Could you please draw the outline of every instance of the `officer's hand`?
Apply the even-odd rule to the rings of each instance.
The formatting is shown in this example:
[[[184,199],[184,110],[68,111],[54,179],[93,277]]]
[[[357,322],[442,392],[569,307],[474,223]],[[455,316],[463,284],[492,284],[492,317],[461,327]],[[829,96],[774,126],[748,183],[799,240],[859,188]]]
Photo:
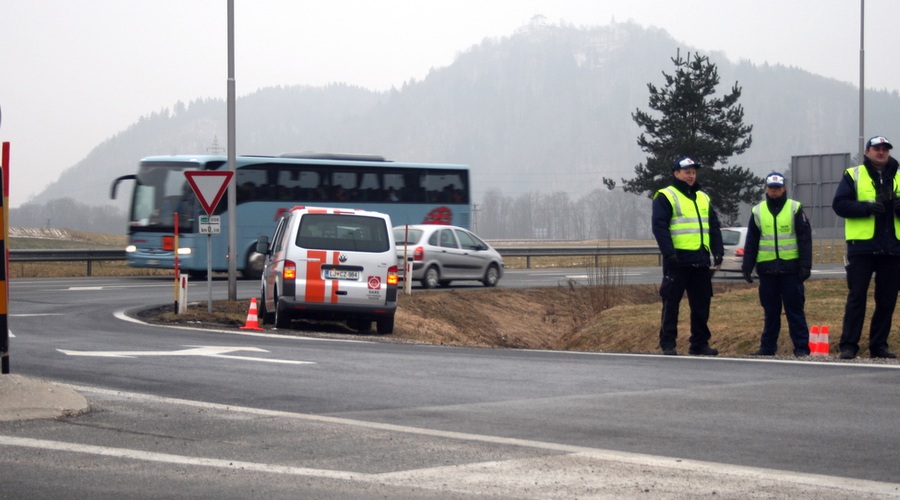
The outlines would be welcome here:
[[[801,282],[805,282],[811,275],[811,269],[807,268],[801,268],[800,271],[800,276]]]
[[[875,201],[869,203],[867,207],[867,212],[871,215],[875,215],[884,214],[886,210],[883,202],[879,201]]]
[[[714,266],[718,267],[719,266],[723,263],[723,256],[721,255],[718,255],[714,256]]]
[[[679,263],[677,255],[673,254],[666,257],[665,260],[666,267],[669,269],[673,269],[677,267]]]
[[[900,217],[900,198],[893,198],[892,201],[892,206],[895,216]]]
[[[752,275],[751,271],[743,271],[742,273],[744,278],[746,282],[752,284],[753,282]]]

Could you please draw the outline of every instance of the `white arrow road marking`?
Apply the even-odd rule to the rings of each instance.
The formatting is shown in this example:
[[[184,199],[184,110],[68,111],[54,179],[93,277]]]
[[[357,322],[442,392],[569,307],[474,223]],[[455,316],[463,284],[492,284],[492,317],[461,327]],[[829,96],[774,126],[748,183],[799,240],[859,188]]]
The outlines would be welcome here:
[[[274,363],[291,364],[315,364],[315,362],[264,358],[228,355],[228,353],[237,351],[270,352],[261,348],[251,347],[207,346],[187,346],[191,348],[174,351],[80,351],[57,349],[61,353],[72,356],[114,357],[121,358],[131,358],[143,356],[200,356]]]

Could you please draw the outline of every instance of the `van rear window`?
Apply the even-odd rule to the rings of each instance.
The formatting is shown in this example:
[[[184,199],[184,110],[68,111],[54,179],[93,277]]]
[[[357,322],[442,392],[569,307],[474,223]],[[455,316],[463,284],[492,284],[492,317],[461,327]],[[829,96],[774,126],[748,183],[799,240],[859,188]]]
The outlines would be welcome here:
[[[343,251],[353,251],[379,253],[392,250],[389,243],[388,225],[383,218],[342,214],[304,214],[301,220],[296,240],[296,246],[308,249]]]

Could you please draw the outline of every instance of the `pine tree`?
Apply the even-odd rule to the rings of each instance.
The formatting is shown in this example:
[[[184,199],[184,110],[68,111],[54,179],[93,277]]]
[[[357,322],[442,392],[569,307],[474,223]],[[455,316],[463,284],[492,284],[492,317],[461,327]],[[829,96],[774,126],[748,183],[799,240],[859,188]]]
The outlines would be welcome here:
[[[743,107],[737,103],[742,93],[736,82],[728,94],[720,98],[714,96],[720,80],[716,66],[705,56],[696,55],[682,59],[679,53],[672,61],[676,67],[675,75],[663,74],[666,84],[661,89],[651,83],[647,85],[650,93],[649,106],[656,114],[636,110],[632,117],[644,130],[636,142],[648,156],[646,162],[635,166],[635,178],[628,180],[622,179],[624,190],[635,194],[647,193],[651,196],[658,190],[670,184],[672,179],[672,163],[680,156],[688,156],[700,165],[698,181],[711,198],[714,206],[725,224],[736,225],[742,203],[756,203],[763,194],[763,180],[744,167],[727,165],[729,158],[748,149],[752,141],[752,125],[743,125]],[[604,178],[607,187],[614,186],[614,182]]]

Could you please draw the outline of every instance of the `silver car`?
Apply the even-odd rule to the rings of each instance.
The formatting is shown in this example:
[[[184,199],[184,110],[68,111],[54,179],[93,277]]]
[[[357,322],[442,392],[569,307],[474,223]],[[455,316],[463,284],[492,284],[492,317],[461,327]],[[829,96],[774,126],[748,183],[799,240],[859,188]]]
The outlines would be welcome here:
[[[730,227],[721,229],[725,252],[722,265],[720,271],[735,272],[740,273],[743,261],[744,249],[748,228],[746,227]]]
[[[398,262],[411,261],[412,270],[410,279],[420,281],[425,288],[434,288],[438,286],[448,286],[452,281],[465,280],[478,280],[488,287],[496,286],[504,273],[504,261],[499,253],[476,235],[465,229],[459,227],[446,225],[418,224],[393,228],[397,252]]]

